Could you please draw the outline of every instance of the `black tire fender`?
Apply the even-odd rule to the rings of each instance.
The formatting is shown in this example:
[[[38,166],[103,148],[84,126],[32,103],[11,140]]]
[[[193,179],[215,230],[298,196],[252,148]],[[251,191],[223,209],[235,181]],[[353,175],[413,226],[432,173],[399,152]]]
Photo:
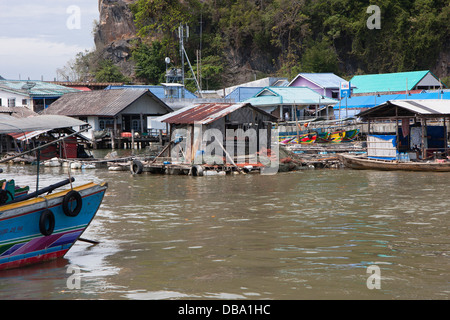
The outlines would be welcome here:
[[[203,167],[199,165],[194,165],[193,167],[192,165],[191,171],[191,175],[194,176],[203,176]]]
[[[141,174],[143,171],[143,164],[138,160],[133,160],[130,166],[131,172],[134,174]]]
[[[50,209],[46,209],[41,213],[39,221],[39,229],[42,235],[47,236],[51,235],[53,233],[55,225],[55,219],[54,215]]]
[[[62,203],[62,208],[65,215],[71,217],[75,217],[80,213],[82,206],[82,198],[78,191],[72,190],[71,189],[64,197]],[[74,200],[76,202],[76,206],[74,208],[73,205]]]
[[[0,205],[6,204],[10,198],[11,201],[14,200],[14,197],[9,190],[0,189]]]

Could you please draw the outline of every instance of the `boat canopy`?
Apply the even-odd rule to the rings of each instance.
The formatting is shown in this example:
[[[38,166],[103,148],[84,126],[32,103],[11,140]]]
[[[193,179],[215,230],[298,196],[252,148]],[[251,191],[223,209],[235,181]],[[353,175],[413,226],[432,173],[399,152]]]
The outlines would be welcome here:
[[[27,132],[41,130],[47,130],[64,128],[88,125],[88,123],[80,120],[65,116],[57,115],[39,115],[41,116],[36,116],[24,118],[16,118],[12,117],[7,120],[3,118],[0,121],[0,134],[16,133],[21,132]]]

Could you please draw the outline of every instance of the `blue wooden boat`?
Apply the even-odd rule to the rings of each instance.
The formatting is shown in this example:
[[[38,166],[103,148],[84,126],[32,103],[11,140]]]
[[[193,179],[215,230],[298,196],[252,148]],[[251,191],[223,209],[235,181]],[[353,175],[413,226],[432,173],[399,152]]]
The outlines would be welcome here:
[[[34,193],[19,200],[10,202],[0,206],[0,270],[21,267],[27,265],[54,259],[64,256],[74,243],[79,239],[94,217],[99,208],[107,188],[106,184],[89,183],[77,187],[71,188],[47,195],[40,195],[36,198]],[[68,179],[56,186],[69,183]],[[44,193],[48,192],[46,187]]]
[[[77,240],[85,240],[80,237],[92,221],[101,204],[107,188],[107,183],[89,183],[78,186],[73,186],[74,177],[60,182],[29,193],[29,187],[17,187],[14,179],[3,179],[0,189],[0,270],[16,268],[40,262],[56,259],[65,255]],[[12,119],[5,123],[0,124],[0,134],[71,127],[87,124],[81,121],[59,116],[37,116],[24,119]],[[15,156],[20,156],[26,153],[34,152],[51,144],[79,133],[79,131]],[[14,156],[0,161],[4,162],[14,158]],[[39,174],[39,165],[37,169],[37,179]],[[36,162],[39,164],[39,155]]]

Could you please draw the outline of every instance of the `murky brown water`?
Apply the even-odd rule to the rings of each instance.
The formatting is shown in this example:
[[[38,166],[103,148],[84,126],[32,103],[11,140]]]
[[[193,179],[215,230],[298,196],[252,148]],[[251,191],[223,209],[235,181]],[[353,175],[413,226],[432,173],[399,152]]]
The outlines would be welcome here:
[[[449,226],[449,197],[450,173],[423,173],[334,170],[306,170],[269,176],[249,175],[209,177],[168,176],[144,174],[132,177],[129,172],[109,172],[105,168],[74,172],[77,184],[91,180],[108,182],[109,188],[101,208],[83,237],[101,241],[99,246],[78,242],[63,259],[28,268],[0,273],[0,299],[448,299],[450,295],[449,271],[450,253]],[[2,175],[17,175],[16,182],[35,184],[32,168],[10,167]],[[67,177],[61,168],[42,168],[41,187]],[[381,270],[380,289],[367,289],[367,267],[377,265]],[[81,267],[80,289],[68,289],[68,265]]]

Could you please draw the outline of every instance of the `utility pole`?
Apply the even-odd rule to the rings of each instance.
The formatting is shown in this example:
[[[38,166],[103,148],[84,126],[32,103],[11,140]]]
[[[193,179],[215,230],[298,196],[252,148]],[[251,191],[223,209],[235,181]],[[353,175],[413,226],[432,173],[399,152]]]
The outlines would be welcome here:
[[[180,42],[180,50],[181,64],[182,82],[183,86],[182,97],[183,99],[185,97],[184,92],[185,83],[184,64],[184,40],[185,36],[187,39],[189,36],[189,30],[187,26],[186,35],[185,32],[184,27],[181,23],[180,26],[178,29],[179,36]]]

